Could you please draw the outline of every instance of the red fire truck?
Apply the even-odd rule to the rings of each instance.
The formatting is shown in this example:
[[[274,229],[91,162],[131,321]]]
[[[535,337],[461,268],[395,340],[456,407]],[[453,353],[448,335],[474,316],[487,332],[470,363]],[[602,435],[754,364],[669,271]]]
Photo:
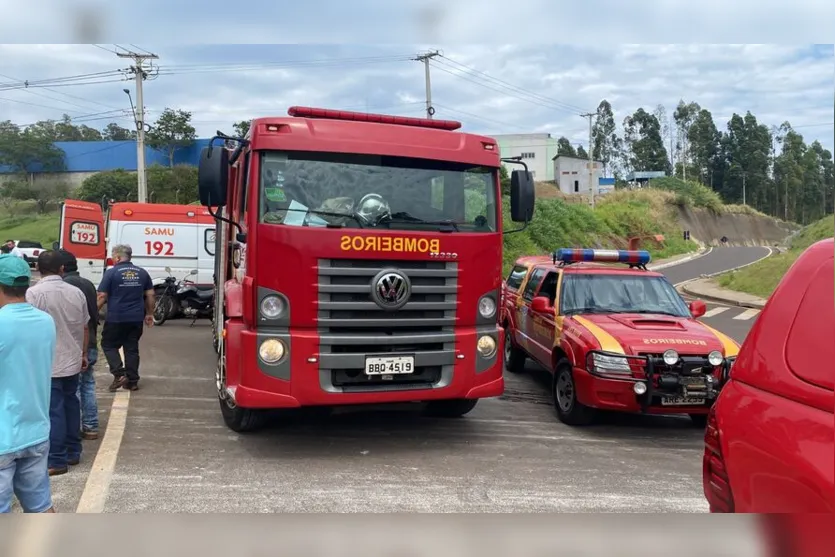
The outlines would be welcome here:
[[[226,144],[204,148],[199,164],[200,201],[218,217],[216,272],[217,386],[224,422],[235,431],[251,430],[262,424],[265,409],[332,406],[423,401],[430,415],[456,417],[468,413],[479,399],[503,394],[501,331],[497,321],[502,257],[502,217],[499,172],[501,163],[498,144],[488,137],[458,132],[458,122],[292,107],[286,117],[254,119],[245,139],[217,134]],[[511,201],[512,221],[527,223],[533,214],[535,188],[527,168],[512,172]]]

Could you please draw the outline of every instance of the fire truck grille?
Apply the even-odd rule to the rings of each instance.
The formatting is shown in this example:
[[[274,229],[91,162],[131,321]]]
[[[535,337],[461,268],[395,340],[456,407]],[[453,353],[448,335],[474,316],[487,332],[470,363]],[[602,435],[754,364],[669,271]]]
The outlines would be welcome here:
[[[320,341],[320,376],[323,387],[349,391],[423,389],[439,386],[451,379],[455,350],[454,326],[456,321],[458,264],[438,261],[412,261],[334,259],[318,261],[318,329]],[[398,270],[409,277],[412,289],[408,302],[397,311],[387,311],[377,305],[371,295],[373,278],[384,269]],[[414,355],[414,373],[370,378],[364,373],[366,356],[384,356],[389,355]]]
[[[702,373],[702,368],[712,368],[708,361],[707,355],[702,356],[696,355],[681,355],[681,362],[672,367],[668,366],[664,363],[662,354],[648,353],[640,353],[639,356],[648,357],[653,360],[655,374],[665,374],[672,373],[684,375],[698,375]]]

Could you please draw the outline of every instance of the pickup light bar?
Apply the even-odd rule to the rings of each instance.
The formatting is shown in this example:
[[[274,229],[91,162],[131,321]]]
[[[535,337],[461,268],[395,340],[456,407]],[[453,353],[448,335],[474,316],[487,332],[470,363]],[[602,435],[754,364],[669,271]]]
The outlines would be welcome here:
[[[453,131],[461,128],[462,124],[458,121],[429,119],[348,111],[297,106],[293,106],[288,109],[288,115],[292,117],[315,118],[354,121],[389,124],[429,128]]]
[[[558,261],[564,264],[568,264],[580,262],[598,262],[625,263],[634,266],[643,267],[651,261],[651,257],[648,251],[642,250],[608,250],[586,249],[575,249],[563,248],[554,252],[553,257],[553,261],[556,265]]]

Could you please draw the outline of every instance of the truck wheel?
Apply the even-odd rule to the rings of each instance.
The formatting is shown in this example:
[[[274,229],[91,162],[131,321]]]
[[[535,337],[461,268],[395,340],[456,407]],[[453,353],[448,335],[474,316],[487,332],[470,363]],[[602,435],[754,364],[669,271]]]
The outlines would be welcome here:
[[[517,374],[524,372],[526,358],[526,354],[521,350],[513,345],[510,332],[505,328],[504,351],[504,367],[511,373]]]
[[[226,365],[225,346],[221,345],[221,351],[218,357],[218,362],[216,374],[216,384],[219,402],[224,423],[233,431],[240,433],[255,431],[263,426],[266,421],[266,412],[262,410],[240,408],[227,396],[225,391],[226,385]]]
[[[454,399],[452,400],[447,400],[433,401],[428,403],[423,414],[429,417],[446,418],[456,418],[461,417],[473,410],[479,399]]]
[[[707,414],[690,414],[689,416],[695,428],[696,427],[702,429],[706,428],[708,418]]]
[[[583,404],[577,399],[576,387],[574,382],[572,365],[567,359],[563,358],[557,364],[552,384],[552,395],[557,415],[560,421],[568,425],[577,426],[588,425],[594,422],[596,415],[596,410]]]
[[[263,410],[245,409],[236,406],[228,400],[219,399],[219,401],[224,422],[231,430],[240,433],[244,433],[258,430],[265,424],[265,414]]]

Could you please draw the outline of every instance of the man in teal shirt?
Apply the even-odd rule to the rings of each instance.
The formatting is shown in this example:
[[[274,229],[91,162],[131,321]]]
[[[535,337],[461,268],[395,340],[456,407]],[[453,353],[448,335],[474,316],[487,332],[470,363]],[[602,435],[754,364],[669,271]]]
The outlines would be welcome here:
[[[31,273],[28,265],[23,259],[10,255],[0,255],[0,513],[11,513],[12,497],[16,495],[24,511],[34,513],[53,512],[48,464],[50,425],[50,400],[52,367],[56,346],[56,329],[53,317],[25,302],[25,295],[30,283]]]

